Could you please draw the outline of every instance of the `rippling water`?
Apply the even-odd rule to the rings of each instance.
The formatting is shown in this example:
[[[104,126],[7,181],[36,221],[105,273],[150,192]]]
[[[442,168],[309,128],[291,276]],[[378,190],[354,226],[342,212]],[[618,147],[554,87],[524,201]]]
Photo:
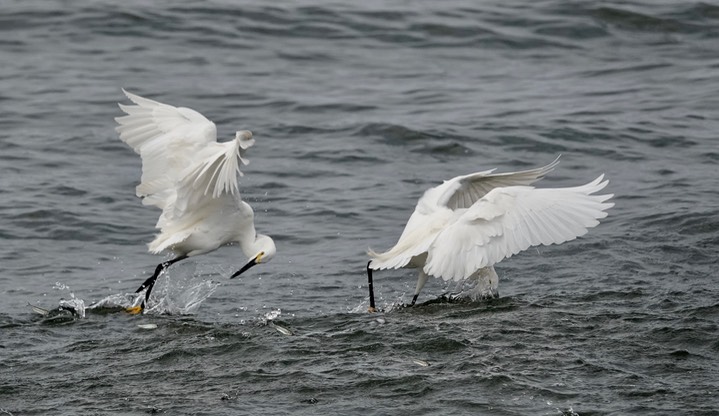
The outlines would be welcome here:
[[[409,2],[219,2],[73,2],[19,1],[3,5],[0,17],[0,179],[0,413],[18,415],[75,414],[399,414],[596,415],[719,414],[718,164],[719,6],[707,3],[657,1]],[[441,295],[452,288],[433,278],[424,289],[419,307],[405,310],[394,305],[410,300],[416,277],[410,270],[375,273],[375,290],[384,314],[366,315],[365,248],[385,249],[395,242],[423,189],[456,175],[496,167],[506,171],[544,165],[560,154],[563,162],[543,186],[577,185],[606,172],[616,203],[608,218],[585,237],[563,245],[530,250],[499,264],[500,299],[477,303],[447,302]],[[89,305],[98,301],[123,301],[163,259],[145,252],[158,214],[133,196],[141,163],[113,132],[122,88],[175,105],[193,107],[217,123],[221,141],[232,138],[236,129],[251,129],[257,140],[240,187],[256,212],[257,229],[276,238],[278,258],[235,281],[226,279],[245,259],[236,246],[175,265],[155,289],[164,306],[142,316],[131,316],[108,307],[88,309],[84,319],[56,311],[60,302]],[[48,317],[34,313],[27,303],[53,310]]]

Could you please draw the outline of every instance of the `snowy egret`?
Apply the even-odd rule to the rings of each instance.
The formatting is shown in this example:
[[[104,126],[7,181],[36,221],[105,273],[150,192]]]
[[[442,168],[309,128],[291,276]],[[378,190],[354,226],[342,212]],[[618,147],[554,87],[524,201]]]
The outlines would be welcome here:
[[[497,297],[498,278],[493,265],[532,246],[557,244],[577,238],[599,224],[598,220],[607,216],[606,210],[615,205],[608,201],[613,194],[593,195],[608,185],[603,175],[583,186],[563,188],[536,188],[530,185],[552,171],[559,162],[558,158],[550,164],[540,168],[516,172],[494,174],[494,169],[456,177],[426,191],[419,200],[398,241],[392,248],[383,253],[367,250],[371,259],[367,265],[370,294],[370,312],[375,308],[371,284],[373,270],[405,268],[419,268],[419,275],[411,305],[415,304],[418,296],[429,276],[439,277],[446,281],[461,281],[471,278],[477,281],[472,297]]]
[[[131,147],[142,159],[142,181],[136,188],[136,195],[142,198],[143,205],[151,205],[161,209],[162,213],[156,225],[160,232],[148,246],[150,252],[155,254],[168,250],[174,253],[175,257],[158,265],[153,275],[138,288],[136,294],[146,290],[142,305],[128,309],[135,314],[141,312],[159,275],[169,266],[186,258],[211,252],[228,243],[237,242],[249,261],[230,278],[236,277],[255,265],[269,262],[276,254],[275,244],[269,236],[255,233],[253,208],[241,199],[238,184],[238,175],[243,176],[239,164],[248,165],[248,160],[244,158],[245,152],[255,143],[251,131],[238,131],[233,141],[217,143],[215,124],[199,113],[189,108],[175,107],[138,96],[122,90],[135,105],[118,105],[127,115],[116,118],[120,139]]]

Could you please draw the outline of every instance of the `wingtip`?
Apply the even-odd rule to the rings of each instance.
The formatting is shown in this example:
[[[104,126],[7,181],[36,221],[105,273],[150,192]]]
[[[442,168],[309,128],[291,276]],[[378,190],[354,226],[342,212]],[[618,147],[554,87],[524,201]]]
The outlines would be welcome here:
[[[123,92],[126,96],[129,99],[134,103],[139,105],[141,100],[143,98],[135,94],[131,93],[123,88],[122,90]]]
[[[552,162],[545,167],[546,171],[548,172],[552,171],[555,167],[559,165],[562,154],[560,153]]]
[[[609,180],[607,179],[605,179],[605,174],[603,173],[597,178],[598,186],[602,189],[608,185],[609,184]]]
[[[164,104],[151,99],[146,98],[130,92],[123,88],[122,89],[123,93],[127,96],[128,99],[138,106],[143,107],[150,107],[163,106]]]
[[[585,185],[578,187],[587,190],[589,194],[595,193],[605,188],[609,184],[609,180],[605,178],[605,173],[601,173],[597,178],[590,182]]]
[[[377,253],[370,247],[368,247],[366,251],[366,253],[369,257],[373,258],[377,257]],[[373,259],[372,259],[368,261],[371,263]]]
[[[541,179],[554,170],[558,165],[560,161],[561,155],[560,153],[553,161],[546,165],[542,167],[531,169],[523,172],[529,173],[530,174],[535,175],[535,180]]]
[[[367,267],[372,269],[373,270],[379,270],[383,268],[381,267],[375,267],[374,262],[379,259],[377,258],[381,255],[378,253],[370,247],[368,247],[366,251],[366,253],[370,258],[367,263]]]
[[[600,203],[607,204],[607,209],[613,207],[615,203],[611,202],[605,202],[608,201],[614,197],[614,193],[610,194],[598,195],[599,199],[598,199]]]
[[[131,111],[131,106],[125,104],[119,103],[118,102],[118,107],[125,113],[129,115],[132,110]],[[118,117],[114,119],[119,122],[117,119]]]
[[[121,90],[125,96],[129,99],[134,102],[133,97],[136,94],[133,94],[124,88],[121,88]]]

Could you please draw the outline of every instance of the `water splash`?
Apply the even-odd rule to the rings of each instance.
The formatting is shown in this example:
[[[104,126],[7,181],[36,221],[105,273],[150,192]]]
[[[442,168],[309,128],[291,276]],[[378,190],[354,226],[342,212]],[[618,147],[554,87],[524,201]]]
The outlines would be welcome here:
[[[146,306],[144,313],[158,315],[188,315],[196,313],[203,302],[213,294],[220,284],[209,280],[196,280],[177,285],[165,283],[153,291],[153,295]],[[98,312],[108,312],[123,311],[128,308],[141,304],[144,299],[144,292],[140,293],[134,293],[114,294],[106,297],[90,305],[86,309]]]
[[[144,314],[156,314],[187,315],[196,313],[202,303],[214,293],[221,283],[198,276],[196,263],[179,264],[169,273],[163,274],[156,282],[150,300],[146,306]],[[141,304],[144,291],[138,296],[137,294],[130,306],[135,306]]]
[[[184,315],[196,313],[202,303],[219,287],[220,283],[209,280],[204,280],[197,282],[190,282],[179,285],[170,285],[156,303],[150,302],[145,311],[146,314],[161,314]]]
[[[34,313],[38,314],[41,318],[41,323],[48,324],[65,324],[72,323],[81,317],[76,312],[74,308],[66,305],[62,305],[57,308],[50,310],[34,305],[28,303],[28,305]],[[84,309],[84,304],[79,305]]]
[[[352,314],[361,313],[367,313],[369,306],[369,302],[364,300],[362,300],[359,304],[352,308],[348,307],[347,312]]]
[[[194,268],[190,267],[181,268],[170,278],[163,276],[157,281],[150,300],[146,306],[144,314],[152,314],[187,315],[196,313],[203,302],[215,292],[221,283],[194,276]],[[57,309],[47,310],[36,306],[30,305],[36,313],[43,316],[45,320],[67,315],[72,320],[85,318],[86,312],[91,311],[97,313],[110,313],[124,311],[128,308],[140,305],[144,299],[145,293],[122,293],[109,295],[87,306],[84,300],[75,296],[70,290],[69,286],[60,282],[56,282],[52,289],[69,292],[69,299],[62,298]]]
[[[86,309],[85,304],[83,299],[76,298],[74,294],[70,292],[71,298],[66,300],[62,298],[59,303],[59,308],[65,310],[72,311],[77,317],[81,319],[85,317],[85,313]]]
[[[110,295],[95,302],[88,306],[86,309],[89,310],[102,313],[123,311],[127,308],[138,304],[142,301],[143,297],[135,293],[127,293],[123,294],[116,294]]]
[[[282,312],[281,313],[281,309],[277,308],[278,309],[273,309],[268,312],[264,314],[263,319],[264,317],[263,322],[265,324],[269,322],[267,321],[272,321],[276,319],[281,316]]]

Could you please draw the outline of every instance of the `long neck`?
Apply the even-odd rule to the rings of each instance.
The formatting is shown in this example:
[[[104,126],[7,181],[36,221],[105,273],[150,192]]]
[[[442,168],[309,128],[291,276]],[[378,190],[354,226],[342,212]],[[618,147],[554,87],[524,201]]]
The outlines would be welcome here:
[[[258,243],[257,236],[254,227],[251,228],[253,229],[244,231],[238,240],[241,249],[246,257],[250,258],[257,254],[260,250],[257,243]]]
[[[238,194],[234,196],[235,203],[237,207],[237,214],[235,217],[234,222],[231,226],[235,233],[234,241],[238,242],[242,251],[248,258],[254,256],[259,251],[256,246],[257,239],[257,235],[254,224],[254,213],[250,205],[243,201]]]

